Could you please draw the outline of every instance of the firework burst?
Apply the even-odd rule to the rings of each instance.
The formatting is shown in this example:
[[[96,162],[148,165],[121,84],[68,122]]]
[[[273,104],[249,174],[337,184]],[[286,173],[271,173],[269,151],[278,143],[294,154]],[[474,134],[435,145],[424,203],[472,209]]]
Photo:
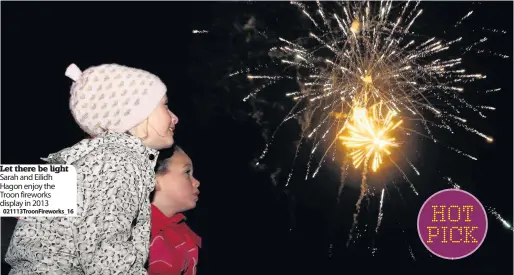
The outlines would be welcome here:
[[[413,27],[423,12],[418,6],[420,2],[399,2],[393,1],[367,2],[326,2],[322,5],[319,1],[314,5],[291,2],[312,24],[305,37],[294,39],[278,38],[279,45],[270,49],[270,56],[276,57],[275,63],[286,68],[285,73],[273,75],[256,70],[235,72],[231,76],[243,74],[253,81],[265,81],[260,87],[248,95],[245,100],[257,96],[260,91],[280,80],[297,81],[300,91],[285,93],[296,103],[276,130],[260,156],[259,161],[266,156],[269,146],[281,126],[289,120],[298,119],[302,126],[302,140],[307,139],[312,146],[305,176],[315,177],[325,159],[341,155],[352,160],[354,167],[362,173],[361,193],[357,202],[352,233],[356,225],[361,201],[369,191],[366,181],[369,166],[374,171],[378,170],[383,161],[390,161],[396,166],[417,196],[416,190],[403,171],[389,156],[391,147],[399,151],[403,140],[417,136],[437,142],[433,129],[437,128],[453,133],[455,128],[461,128],[492,142],[492,138],[468,125],[462,113],[465,108],[483,116],[484,110],[495,110],[488,106],[475,106],[467,102],[462,96],[469,84],[487,78],[483,74],[467,72],[463,65],[463,54],[475,51],[477,46],[488,39],[482,39],[470,45],[463,45],[463,37],[444,39],[437,37],[428,37],[413,31]],[[445,147],[472,160],[476,158],[453,147]],[[469,11],[453,27],[458,27],[471,15]],[[315,165],[313,155],[321,150],[322,156]],[[409,159],[405,160],[418,176],[418,170]],[[338,140],[342,140],[345,150],[337,150]],[[294,171],[291,170],[286,183],[287,187]],[[504,58],[508,56],[496,55]]]
[[[343,135],[340,138],[345,146],[352,151],[348,154],[353,160],[353,164],[356,169],[362,164],[367,166],[369,162],[373,171],[377,171],[382,161],[384,153],[388,155],[391,154],[390,148],[399,146],[394,137],[389,137],[390,132],[396,129],[401,124],[401,120],[395,123],[391,120],[397,115],[395,111],[388,110],[386,116],[383,118],[382,108],[382,104],[371,107],[371,114],[369,114],[367,109],[360,107],[354,108],[351,122],[346,126],[349,132],[347,136]]]

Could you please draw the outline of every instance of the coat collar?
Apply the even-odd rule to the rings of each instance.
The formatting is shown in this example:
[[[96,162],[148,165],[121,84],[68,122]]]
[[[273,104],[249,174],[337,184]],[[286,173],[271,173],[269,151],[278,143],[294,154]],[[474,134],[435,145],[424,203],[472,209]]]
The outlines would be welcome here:
[[[152,204],[151,207],[151,217],[152,235],[154,236],[159,234],[168,228],[172,227],[181,226],[186,227],[189,232],[189,237],[191,237],[197,246],[201,248],[201,238],[189,228],[185,222],[187,218],[181,213],[178,213],[170,217],[165,216],[159,209]]]
[[[51,154],[46,158],[41,159],[49,163],[71,164],[84,157],[102,145],[113,143],[121,144],[140,153],[155,166],[159,152],[156,150],[148,147],[144,145],[141,139],[125,133],[107,132],[90,139],[85,139],[72,146],[55,153]]]
[[[172,216],[173,217],[168,217],[161,212],[157,207],[152,204],[151,206],[152,222],[152,227],[157,231],[161,231],[170,226],[173,226],[178,224],[186,220],[186,218],[182,213],[178,213]]]

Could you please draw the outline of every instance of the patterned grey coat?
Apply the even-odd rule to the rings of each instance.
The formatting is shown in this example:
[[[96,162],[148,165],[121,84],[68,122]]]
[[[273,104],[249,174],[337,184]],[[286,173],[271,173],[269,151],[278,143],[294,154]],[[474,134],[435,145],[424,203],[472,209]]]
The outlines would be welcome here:
[[[149,193],[154,190],[155,182],[154,168],[157,160],[158,152],[143,145],[141,140],[127,134],[107,133],[92,139],[85,139],[73,146],[51,155],[45,160],[50,163],[70,164],[76,167],[78,176],[77,187],[78,217],[22,217],[18,222],[12,237],[5,259],[12,266],[11,275],[60,274],[72,275],[109,274],[138,275],[147,274],[144,265],[148,256],[150,233],[150,209]]]

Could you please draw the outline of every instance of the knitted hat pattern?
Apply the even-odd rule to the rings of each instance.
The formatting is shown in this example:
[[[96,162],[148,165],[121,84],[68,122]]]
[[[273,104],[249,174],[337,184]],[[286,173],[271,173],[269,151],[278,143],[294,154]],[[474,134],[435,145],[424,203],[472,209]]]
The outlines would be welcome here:
[[[158,77],[146,71],[117,64],[107,64],[91,67],[82,72],[74,63],[67,68],[65,75],[74,81],[70,91],[70,110],[77,124],[90,135],[95,136],[107,131],[120,132],[126,132],[145,120],[154,110],[166,92],[166,86]]]

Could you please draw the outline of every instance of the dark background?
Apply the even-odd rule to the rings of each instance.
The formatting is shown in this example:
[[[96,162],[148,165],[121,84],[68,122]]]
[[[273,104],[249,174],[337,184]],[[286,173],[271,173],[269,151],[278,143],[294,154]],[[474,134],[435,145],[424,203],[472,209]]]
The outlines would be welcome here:
[[[421,205],[433,192],[450,187],[442,177],[448,177],[479,198],[484,205],[494,207],[507,221],[512,221],[512,124],[512,61],[484,55],[465,57],[464,66],[470,71],[477,71],[489,75],[485,84],[477,84],[476,90],[501,87],[503,91],[485,95],[478,100],[473,90],[468,97],[473,102],[497,107],[495,112],[486,111],[487,119],[469,116],[470,125],[494,137],[496,142],[489,144],[473,134],[457,132],[443,141],[479,158],[478,162],[470,160],[429,142],[419,142],[414,161],[421,174],[418,178],[408,173],[420,195],[415,197],[395,170],[387,171],[387,180],[373,179],[378,185],[394,181],[399,184],[397,190],[388,184],[384,207],[384,217],[378,235],[364,231],[366,223],[372,232],[376,223],[378,197],[365,201],[359,223],[363,236],[347,249],[346,244],[358,193],[357,184],[349,184],[343,191],[340,206],[336,205],[336,192],[339,182],[339,166],[328,161],[315,179],[303,180],[304,167],[300,166],[288,188],[283,187],[292,158],[293,141],[297,139],[298,127],[290,126],[278,140],[265,165],[255,168],[254,161],[265,145],[261,129],[273,130],[284,114],[268,106],[268,124],[257,123],[251,105],[240,101],[252,89],[252,84],[226,75],[248,64],[258,64],[270,46],[257,30],[272,36],[275,32],[291,38],[305,26],[304,19],[287,3],[152,2],[70,3],[2,2],[2,163],[41,164],[40,158],[75,143],[85,136],[73,121],[68,109],[70,81],[64,75],[65,68],[73,61],[83,70],[92,65],[113,62],[144,69],[160,76],[168,86],[171,110],[180,117],[175,139],[193,159],[196,175],[202,183],[202,194],[197,209],[187,214],[192,228],[204,238],[198,274],[366,274],[374,272],[401,274],[439,273],[444,274],[512,274],[513,258],[513,234],[490,214],[488,235],[481,248],[464,260],[448,261],[430,255],[420,241],[416,229],[416,218]],[[506,35],[487,33],[489,41],[480,47],[508,55],[512,54],[512,22],[513,6],[511,2],[483,3],[471,2],[453,3],[423,2],[424,14],[415,26],[429,35],[441,33],[473,8],[475,13],[459,30],[465,37],[480,38],[484,35],[474,31],[483,27],[505,29]],[[2,218],[2,260],[15,222],[12,218]],[[279,99],[277,105],[288,107],[281,90],[276,88],[262,97]],[[243,28],[251,17],[257,18],[255,28]],[[210,34],[192,34],[192,29],[208,29]],[[271,177],[277,167],[282,167],[275,184]],[[378,250],[373,257],[370,247],[373,242]],[[358,183],[359,177],[354,175],[350,181]],[[2,274],[6,274],[7,265],[2,264]]]

